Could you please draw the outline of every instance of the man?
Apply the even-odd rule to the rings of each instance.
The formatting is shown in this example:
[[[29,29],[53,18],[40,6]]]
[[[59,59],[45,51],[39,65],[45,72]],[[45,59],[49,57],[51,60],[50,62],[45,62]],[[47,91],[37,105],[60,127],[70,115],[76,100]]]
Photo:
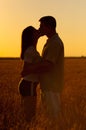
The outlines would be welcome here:
[[[41,36],[45,35],[49,38],[44,46],[42,53],[42,59],[43,59],[40,63],[36,64],[27,65],[29,66],[25,68],[27,69],[23,71],[22,74],[24,75],[28,73],[41,73],[40,78],[40,85],[42,92],[42,99],[45,103],[47,107],[49,116],[52,117],[57,117],[58,113],[60,109],[60,96],[63,89],[64,65],[64,48],[63,43],[59,36],[56,32],[56,21],[54,17],[50,16],[44,16],[39,20],[40,22],[40,26],[39,31]]]

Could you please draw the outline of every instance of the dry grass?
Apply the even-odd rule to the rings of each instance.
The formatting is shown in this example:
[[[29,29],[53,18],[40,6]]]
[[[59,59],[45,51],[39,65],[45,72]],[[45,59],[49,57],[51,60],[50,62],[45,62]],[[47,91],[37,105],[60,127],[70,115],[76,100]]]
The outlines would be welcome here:
[[[57,121],[57,126],[56,130],[86,130],[86,59],[84,58],[66,58],[65,61],[65,84],[64,89],[62,95],[62,108],[61,112]],[[0,59],[0,130],[28,130],[29,126],[25,121],[22,114],[21,107],[20,96],[18,92],[18,83],[20,79],[20,74],[19,76],[22,67],[21,62],[19,59],[15,59],[15,60],[10,59],[6,60],[2,59],[1,61]],[[33,121],[31,125],[31,130],[46,130],[47,126],[48,128],[50,121],[48,120],[46,116],[45,116],[39,111],[41,114],[38,115],[36,121]],[[50,129],[53,130],[55,130],[54,127]],[[49,127],[47,130],[50,130]]]

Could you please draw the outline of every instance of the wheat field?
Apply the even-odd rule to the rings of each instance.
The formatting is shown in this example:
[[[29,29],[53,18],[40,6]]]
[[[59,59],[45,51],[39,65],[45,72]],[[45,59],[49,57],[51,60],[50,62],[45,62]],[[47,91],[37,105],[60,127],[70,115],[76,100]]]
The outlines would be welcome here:
[[[20,78],[20,74],[22,67],[22,61],[19,59],[0,59],[0,130],[29,130],[29,128],[32,130],[49,130],[51,129],[48,129],[49,121],[46,116],[43,116],[43,113],[39,112],[41,111],[39,110],[37,119],[32,121],[32,122],[30,125],[24,120],[23,115],[21,109],[21,105],[20,96],[18,90],[18,85]],[[65,67],[64,77],[65,79],[64,88],[61,96],[62,108],[57,121],[57,130],[86,130],[86,59],[82,57],[80,58],[65,58],[65,64],[64,69]],[[52,126],[51,130],[55,130]],[[40,99],[40,97],[37,98]]]

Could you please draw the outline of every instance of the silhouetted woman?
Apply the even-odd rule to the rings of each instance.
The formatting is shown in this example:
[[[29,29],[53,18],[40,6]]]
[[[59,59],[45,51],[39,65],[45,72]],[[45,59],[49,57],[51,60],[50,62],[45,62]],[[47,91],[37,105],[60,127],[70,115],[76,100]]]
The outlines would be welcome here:
[[[19,91],[21,95],[22,105],[24,106],[22,106],[23,108],[26,121],[30,122],[35,115],[36,114],[36,110],[37,94],[36,89],[39,82],[39,78],[38,74],[30,74],[28,75],[27,75],[21,78],[20,82],[19,83]],[[21,58],[24,62],[24,66],[22,67],[25,67],[25,64],[28,63],[36,63],[40,61],[41,59],[40,55],[39,54],[36,49],[37,39],[38,41],[38,35],[39,35],[37,30],[33,27],[31,26],[29,26],[25,28],[22,33],[21,46]]]

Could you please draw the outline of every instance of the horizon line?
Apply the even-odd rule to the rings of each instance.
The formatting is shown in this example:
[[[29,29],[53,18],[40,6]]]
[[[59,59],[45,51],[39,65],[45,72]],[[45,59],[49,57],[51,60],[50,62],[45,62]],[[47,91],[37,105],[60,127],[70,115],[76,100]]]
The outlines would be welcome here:
[[[86,56],[64,56],[64,58],[86,58]],[[0,59],[22,59],[19,57],[0,57]]]

